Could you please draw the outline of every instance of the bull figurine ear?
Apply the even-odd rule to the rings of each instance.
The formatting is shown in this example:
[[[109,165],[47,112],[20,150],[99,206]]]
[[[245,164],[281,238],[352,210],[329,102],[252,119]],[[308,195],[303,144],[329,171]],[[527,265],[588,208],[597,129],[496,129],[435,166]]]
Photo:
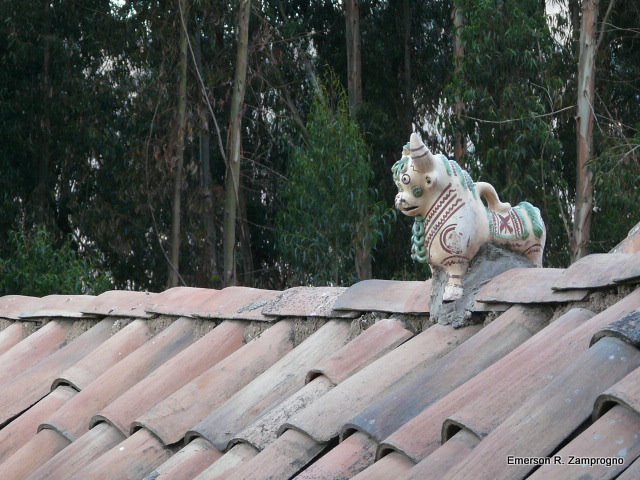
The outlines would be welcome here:
[[[433,170],[435,165],[435,159],[431,153],[422,141],[420,137],[417,133],[412,133],[410,139],[410,151],[414,166],[419,172],[428,172]]]

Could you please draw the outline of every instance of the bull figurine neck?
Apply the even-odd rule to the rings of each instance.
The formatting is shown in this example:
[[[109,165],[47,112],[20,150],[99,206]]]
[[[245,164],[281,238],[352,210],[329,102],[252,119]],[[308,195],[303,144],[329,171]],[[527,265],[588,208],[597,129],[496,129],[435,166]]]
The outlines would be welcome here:
[[[412,258],[418,262],[427,263],[433,268],[443,269],[449,276],[442,300],[451,301],[459,299],[463,293],[463,279],[471,261],[482,246],[489,242],[497,243],[525,256],[536,266],[541,267],[546,235],[545,227],[539,209],[527,202],[522,202],[514,207],[500,200],[493,186],[485,182],[473,182],[469,174],[455,162],[442,155],[433,155],[421,140],[418,134],[412,133],[409,144],[404,146],[402,158],[392,166],[393,179],[398,189],[394,206],[404,214],[414,218],[412,242]]]

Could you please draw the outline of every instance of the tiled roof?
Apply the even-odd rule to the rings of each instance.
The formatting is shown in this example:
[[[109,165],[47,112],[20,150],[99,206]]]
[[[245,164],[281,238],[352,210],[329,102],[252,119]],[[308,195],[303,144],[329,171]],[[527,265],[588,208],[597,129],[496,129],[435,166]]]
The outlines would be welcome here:
[[[158,293],[113,291],[97,296],[0,297],[0,478],[5,479],[329,479],[606,479],[637,480],[640,476],[640,259],[637,227],[611,254],[590,255],[566,269],[513,269],[499,275],[481,287],[474,309],[481,323],[458,329],[429,321],[431,282],[368,280],[347,288],[296,287],[282,292],[241,287],[218,290],[181,287]],[[580,460],[582,465],[568,465],[571,458]],[[536,465],[548,457],[549,465]]]

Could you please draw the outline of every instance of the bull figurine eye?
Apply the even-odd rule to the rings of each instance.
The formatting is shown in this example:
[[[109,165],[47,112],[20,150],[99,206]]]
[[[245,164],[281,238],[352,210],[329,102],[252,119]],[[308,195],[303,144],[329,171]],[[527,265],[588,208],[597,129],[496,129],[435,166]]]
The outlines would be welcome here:
[[[409,175],[407,174],[403,174],[401,177],[401,182],[406,185],[407,185],[410,183],[411,179]]]

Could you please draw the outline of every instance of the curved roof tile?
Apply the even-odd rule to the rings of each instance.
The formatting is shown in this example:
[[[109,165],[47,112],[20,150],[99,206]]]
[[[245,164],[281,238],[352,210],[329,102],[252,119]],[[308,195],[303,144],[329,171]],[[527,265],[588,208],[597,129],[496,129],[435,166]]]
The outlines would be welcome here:
[[[426,409],[395,432],[381,444],[379,455],[383,455],[388,450],[399,450],[415,462],[419,462],[440,446],[452,433],[447,432],[445,420],[449,418],[459,428],[464,426],[479,436],[484,436],[498,425],[530,395],[548,383],[562,367],[572,361],[574,355],[588,347],[572,341],[565,335],[593,316],[592,312],[582,309],[573,309],[555,321],[483,371]]]
[[[306,372],[326,355],[336,351],[346,343],[349,332],[349,324],[338,319],[327,323],[244,388],[239,391],[224,404],[216,409],[187,434],[187,438],[195,436],[202,436],[207,439],[217,448],[222,451],[226,450],[230,441],[264,412],[278,404],[304,386]]]
[[[52,353],[30,368],[22,371],[11,383],[11,388],[0,389],[0,424],[4,423],[32,405],[42,398],[48,393],[53,382],[58,377],[67,369],[90,353],[111,336],[112,328],[112,322],[108,320],[103,320],[59,350]]]
[[[338,436],[343,425],[351,418],[367,406],[399,379],[419,365],[433,361],[453,349],[480,329],[477,325],[456,330],[449,326],[434,325],[381,358],[373,362],[354,375],[343,382],[291,419],[283,428],[292,428],[306,433],[319,442],[327,442]]]
[[[150,430],[166,444],[173,444],[183,439],[187,430],[195,425],[235,393],[258,376],[293,348],[293,321],[281,321],[270,327],[257,338],[253,340],[166,398],[136,420],[132,428],[144,427]]]
[[[0,431],[0,464],[12,455],[29,441],[37,430],[38,426],[66,402],[76,394],[76,391],[69,387],[63,386],[55,389],[23,414]]]
[[[187,318],[181,318],[147,341],[134,351],[112,366],[93,381],[62,407],[39,428],[54,429],[72,442],[89,430],[90,420],[96,412],[103,408],[150,373],[190,344],[194,339],[195,321]]]
[[[510,455],[525,457],[539,457],[549,455],[574,431],[590,417],[593,404],[598,394],[640,365],[640,351],[615,338],[607,337],[599,341],[579,356],[544,388],[535,393],[501,424],[496,428],[465,458],[448,473],[445,479],[472,478],[487,478],[520,479],[532,469],[532,465],[508,465],[505,459]]]
[[[222,323],[207,334],[172,357],[167,359],[164,363],[118,397],[103,409],[95,413],[90,423],[91,426],[103,421],[109,422],[121,431],[125,436],[129,435],[132,423],[139,417],[173,393],[244,345],[244,335],[245,325],[238,322],[227,321]]]
[[[115,290],[102,293],[93,299],[83,310],[84,313],[101,316],[123,317],[130,318],[151,318],[152,314],[146,312],[146,308],[152,303],[156,294],[147,292],[143,292],[122,290]]]
[[[124,436],[116,429],[110,425],[100,424],[90,430],[51,457],[30,474],[30,480],[71,479],[76,472],[124,440]]]
[[[345,430],[353,429],[365,432],[380,442],[427,407],[501,358],[545,326],[551,313],[543,310],[514,306],[457,348],[436,361],[417,368],[401,380],[385,395],[378,399],[346,425]],[[430,385],[427,390],[423,385]]]
[[[334,305],[335,310],[373,311],[408,314],[424,314],[429,313],[431,290],[431,280],[423,281],[400,281],[371,279],[358,282],[339,296]]]
[[[597,462],[588,467],[589,478],[605,480],[613,479],[640,455],[640,415],[622,406],[615,406],[559,451],[553,454],[551,464],[542,466],[528,478],[532,480],[584,480],[586,472],[585,465],[580,463],[572,465],[572,462]],[[598,463],[598,459],[602,459],[602,463]]]

